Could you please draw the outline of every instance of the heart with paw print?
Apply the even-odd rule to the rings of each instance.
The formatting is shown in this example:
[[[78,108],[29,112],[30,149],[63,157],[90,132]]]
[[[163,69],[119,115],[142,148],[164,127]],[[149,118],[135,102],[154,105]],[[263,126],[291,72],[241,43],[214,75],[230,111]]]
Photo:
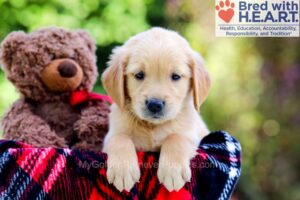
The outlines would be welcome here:
[[[234,10],[230,8],[231,9],[224,10],[220,10],[218,13],[219,17],[227,23],[229,23],[234,15]]]

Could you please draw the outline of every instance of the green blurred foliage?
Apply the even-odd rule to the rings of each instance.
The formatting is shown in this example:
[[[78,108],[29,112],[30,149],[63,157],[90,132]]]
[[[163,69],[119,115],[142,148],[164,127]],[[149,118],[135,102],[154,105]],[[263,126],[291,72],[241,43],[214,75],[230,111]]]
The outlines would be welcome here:
[[[0,39],[2,40],[9,32],[22,29],[29,32],[41,27],[55,25],[73,29],[83,28],[89,31],[96,40],[99,72],[101,73],[105,67],[112,48],[122,43],[131,36],[152,26],[162,26],[176,30],[186,37],[194,48],[202,54],[206,61],[206,65],[212,77],[212,86],[209,97],[202,107],[201,111],[204,118],[211,130],[227,130],[241,142],[243,150],[243,171],[235,193],[232,198],[245,200],[250,199],[260,200],[275,199],[300,199],[300,158],[299,154],[300,128],[300,42],[299,38],[263,38],[214,38],[214,1],[174,0],[159,1],[149,0],[142,1],[138,0],[86,0],[12,0],[8,1],[0,0]],[[0,71],[0,115],[19,96],[14,88],[4,77]],[[98,82],[94,90],[98,92],[105,92]]]

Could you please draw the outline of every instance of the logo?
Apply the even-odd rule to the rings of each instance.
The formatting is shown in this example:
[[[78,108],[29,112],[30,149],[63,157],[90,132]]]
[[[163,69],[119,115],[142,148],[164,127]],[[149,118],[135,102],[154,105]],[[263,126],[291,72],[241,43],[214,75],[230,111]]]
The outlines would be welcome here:
[[[217,37],[299,37],[299,0],[215,0],[215,14],[216,26],[215,28]]]
[[[224,21],[227,23],[229,23],[234,15],[234,9],[232,9],[236,6],[235,5],[234,3],[229,1],[230,0],[226,0],[224,4],[224,1],[220,1],[218,5],[214,8],[218,11],[218,16]]]

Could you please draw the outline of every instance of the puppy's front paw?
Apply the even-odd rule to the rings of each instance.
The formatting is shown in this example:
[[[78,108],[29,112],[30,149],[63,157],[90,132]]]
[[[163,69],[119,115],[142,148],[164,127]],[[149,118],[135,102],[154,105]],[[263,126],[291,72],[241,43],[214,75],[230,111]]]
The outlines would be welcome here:
[[[176,162],[168,160],[169,159],[161,159],[159,163],[158,174],[158,178],[160,182],[161,183],[166,187],[168,191],[177,191],[183,187],[185,183],[190,181],[191,177],[191,170],[189,166],[189,162],[181,163]]]
[[[108,159],[107,176],[107,178],[109,183],[114,185],[118,190],[122,192],[125,188],[126,191],[130,191],[130,190],[134,185],[135,183],[139,181],[140,177],[140,170],[137,161],[133,161],[131,162],[124,160]]]

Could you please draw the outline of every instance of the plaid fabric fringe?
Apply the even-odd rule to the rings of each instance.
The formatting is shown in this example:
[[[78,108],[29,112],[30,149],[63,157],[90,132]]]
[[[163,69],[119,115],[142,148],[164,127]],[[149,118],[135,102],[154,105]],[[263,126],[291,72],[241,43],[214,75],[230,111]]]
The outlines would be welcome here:
[[[156,200],[169,199],[224,200],[229,199],[240,175],[241,171],[241,147],[238,141],[227,133],[223,131],[217,131],[210,134],[203,139],[198,149],[198,155],[191,161],[192,175],[191,182],[187,183],[179,192],[169,192],[159,182],[156,175],[159,153],[147,153],[139,152],[138,157],[140,162],[141,172],[141,179],[130,192],[124,192],[120,193],[115,187],[107,182],[105,170],[106,170],[106,155],[102,153],[66,149],[50,148],[34,148],[29,145],[14,141],[0,140],[0,199],[9,200],[55,199],[59,200],[70,199],[75,200],[92,199],[110,199],[114,200],[123,199],[158,199]]]

